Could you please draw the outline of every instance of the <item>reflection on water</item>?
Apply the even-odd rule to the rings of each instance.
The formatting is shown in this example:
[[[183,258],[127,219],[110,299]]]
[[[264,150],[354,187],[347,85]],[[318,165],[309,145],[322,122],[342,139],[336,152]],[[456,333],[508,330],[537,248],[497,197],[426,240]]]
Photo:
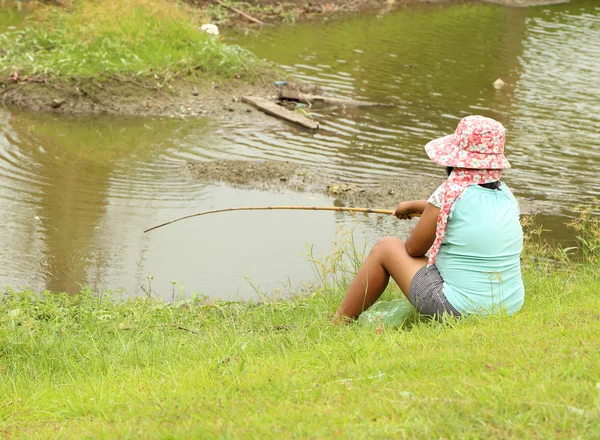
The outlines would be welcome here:
[[[440,169],[427,160],[421,147],[430,139],[453,130],[459,117],[479,112],[499,119],[509,128],[509,157],[514,167],[505,178],[518,195],[554,202],[566,208],[597,195],[600,187],[595,167],[600,157],[600,85],[596,79],[600,66],[600,7],[590,1],[575,1],[568,5],[523,9],[488,5],[426,6],[407,7],[391,14],[348,17],[332,23],[310,23],[265,30],[256,35],[230,37],[264,57],[281,63],[298,78],[318,84],[333,94],[393,103],[393,108],[336,109],[319,112],[323,128],[314,136],[266,117],[258,124],[151,118],[69,117],[0,110],[0,236],[2,240],[0,280],[3,286],[75,292],[81,283],[108,289],[124,288],[135,296],[151,283],[153,292],[170,299],[174,280],[192,291],[219,297],[246,297],[254,293],[245,276],[264,291],[312,277],[312,268],[300,254],[306,242],[327,252],[338,225],[358,225],[359,240],[373,241],[384,234],[406,235],[410,224],[376,217],[295,211],[227,213],[190,220],[144,235],[143,229],[172,218],[207,209],[250,205],[333,204],[330,198],[288,193],[268,194],[200,183],[190,178],[182,165],[186,159],[204,160],[213,158],[284,159],[315,166],[344,180],[375,184],[383,177],[441,176]],[[555,229],[552,239],[569,240],[560,216],[543,219]],[[498,92],[490,84],[500,76],[508,85]]]

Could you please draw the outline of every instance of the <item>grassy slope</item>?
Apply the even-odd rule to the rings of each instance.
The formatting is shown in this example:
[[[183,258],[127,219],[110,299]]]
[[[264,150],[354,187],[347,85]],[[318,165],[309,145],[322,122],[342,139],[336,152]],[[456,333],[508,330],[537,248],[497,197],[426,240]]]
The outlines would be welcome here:
[[[0,34],[0,75],[7,76],[18,70],[21,79],[28,76],[58,78],[105,78],[114,76],[155,79],[158,83],[176,76],[203,74],[222,77],[249,74],[260,68],[260,62],[249,52],[237,46],[227,45],[198,30],[203,18],[198,11],[176,0],[114,0],[86,1],[76,0],[70,9],[51,7],[42,8],[29,17],[28,24],[22,29]]]
[[[188,307],[143,300],[115,303],[85,295],[78,299],[13,293],[5,295],[0,303],[0,431],[11,437],[49,437],[61,434],[66,438],[95,437],[185,437],[268,438],[274,435],[287,437],[466,438],[596,438],[600,437],[600,283],[598,250],[600,227],[593,234],[583,233],[586,251],[583,265],[547,263],[542,250],[530,247],[523,270],[528,295],[523,311],[513,317],[499,316],[432,322],[414,316],[402,329],[375,329],[358,325],[335,327],[328,322],[344,290],[329,278],[310,298],[298,298],[288,302],[266,301],[259,305],[213,303],[198,300]]]

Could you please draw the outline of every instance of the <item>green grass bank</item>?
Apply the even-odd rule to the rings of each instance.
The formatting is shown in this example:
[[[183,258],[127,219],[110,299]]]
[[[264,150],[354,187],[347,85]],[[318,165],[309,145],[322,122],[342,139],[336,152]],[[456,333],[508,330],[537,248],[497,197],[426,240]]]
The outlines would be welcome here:
[[[219,100],[218,109],[223,107],[222,102],[231,102],[235,92],[264,95],[267,84],[271,86],[275,68],[239,46],[225,43],[221,38],[201,31],[200,26],[210,20],[203,11],[179,0],[74,0],[61,6],[31,6],[22,23],[5,28],[0,34],[0,101],[35,110],[75,113],[151,114],[175,116],[175,113],[200,114],[204,112],[198,105]]]
[[[518,315],[431,321],[413,314],[401,328],[375,328],[359,325],[333,326],[329,323],[359,258],[352,245],[343,244],[328,260],[315,263],[322,280],[308,294],[287,300],[265,298],[259,303],[216,302],[201,298],[167,304],[151,299],[113,300],[84,291],[76,298],[47,293],[5,292],[0,296],[0,432],[7,438],[387,438],[599,438],[600,432],[600,222],[590,208],[574,223],[581,247],[577,250],[557,250],[541,244],[531,234],[522,260],[527,302]],[[385,294],[390,298],[400,294],[392,289]]]
[[[203,74],[228,78],[243,74],[251,74],[260,67],[260,62],[249,52],[235,45],[229,45],[201,31],[200,27],[206,20],[201,11],[176,0],[113,0],[87,1],[76,0],[68,7],[42,6],[28,16],[23,26],[0,34],[0,64],[3,75],[14,75],[16,71],[21,81],[31,77],[64,78],[76,77],[85,78],[111,78],[115,76],[130,78],[153,78],[160,82],[178,76]]]

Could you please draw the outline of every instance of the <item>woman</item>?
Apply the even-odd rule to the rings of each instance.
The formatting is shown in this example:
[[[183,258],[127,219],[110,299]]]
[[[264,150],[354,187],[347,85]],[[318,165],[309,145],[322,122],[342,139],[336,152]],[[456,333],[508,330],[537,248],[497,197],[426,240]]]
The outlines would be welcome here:
[[[505,129],[498,121],[480,116],[468,116],[460,121],[454,134],[431,141],[425,147],[428,156],[436,163],[447,167],[448,178],[427,201],[412,201],[400,203],[394,214],[399,218],[409,218],[413,214],[421,214],[419,221],[405,242],[395,237],[384,238],[374,246],[343,299],[336,314],[336,321],[353,319],[373,304],[385,290],[391,276],[409,300],[421,314],[439,316],[445,313],[456,316],[489,313],[501,309],[510,315],[520,310],[524,299],[524,292],[520,267],[520,256],[522,249],[522,231],[519,220],[519,206],[511,192],[500,180],[502,169],[511,168],[504,154]],[[429,257],[424,256],[430,250]]]

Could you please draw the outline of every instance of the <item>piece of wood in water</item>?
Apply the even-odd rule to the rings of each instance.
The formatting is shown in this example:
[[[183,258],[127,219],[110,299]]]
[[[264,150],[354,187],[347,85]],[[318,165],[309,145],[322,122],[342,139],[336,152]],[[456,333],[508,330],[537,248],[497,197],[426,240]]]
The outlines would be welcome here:
[[[256,107],[260,110],[268,114],[312,130],[316,130],[320,127],[318,122],[303,116],[297,113],[284,108],[269,100],[264,98],[249,96],[242,97],[242,101],[250,104]]]
[[[356,106],[391,106],[388,104],[384,104],[372,102],[330,97],[319,95],[306,94],[297,90],[281,89],[278,93],[278,99],[296,101],[311,104],[319,103],[327,105]]]

